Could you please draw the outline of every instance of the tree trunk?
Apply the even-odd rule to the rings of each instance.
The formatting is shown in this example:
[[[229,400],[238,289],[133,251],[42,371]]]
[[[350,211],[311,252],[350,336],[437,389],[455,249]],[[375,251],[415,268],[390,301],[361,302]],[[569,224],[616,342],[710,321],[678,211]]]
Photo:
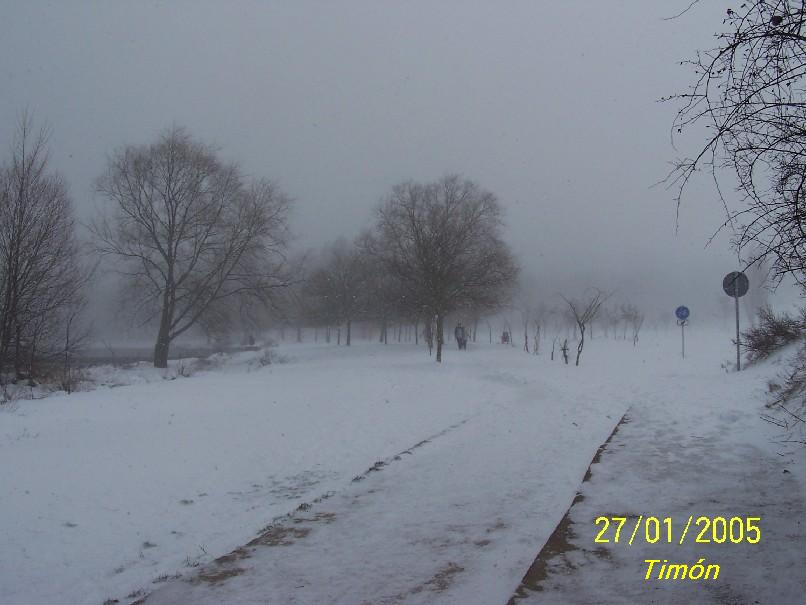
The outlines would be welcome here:
[[[436,321],[436,361],[441,364],[442,358],[442,351],[444,339],[443,328],[443,318],[442,314],[437,314]]]
[[[350,346],[351,344],[351,320],[348,319],[346,323],[346,346]]]
[[[63,379],[63,385],[67,393],[70,394],[72,390],[72,384],[70,362],[70,328],[72,320],[72,316],[67,323],[65,335],[64,352]]]
[[[154,352],[154,367],[159,368],[167,368],[169,349],[170,343],[167,328],[164,329],[162,325],[160,327]]]
[[[18,323],[15,328],[15,341],[14,364],[15,375],[18,379],[22,377],[22,358],[21,335],[21,331]]]
[[[173,311],[172,313],[170,289],[166,287],[163,297],[163,304],[157,340],[154,353],[154,367],[161,368],[167,368],[168,357],[170,344],[170,333]],[[169,270],[169,280],[172,278]]]
[[[581,353],[583,349],[585,337],[585,332],[584,327],[580,326],[580,338],[577,353],[575,365],[578,366],[579,364]]]
[[[528,319],[524,324],[524,350],[526,353],[530,353],[529,345],[528,332]]]

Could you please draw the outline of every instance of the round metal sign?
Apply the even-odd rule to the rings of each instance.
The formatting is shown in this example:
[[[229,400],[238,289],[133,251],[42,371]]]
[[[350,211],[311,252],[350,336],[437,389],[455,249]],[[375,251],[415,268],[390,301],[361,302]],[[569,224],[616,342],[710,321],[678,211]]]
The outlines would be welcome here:
[[[733,271],[724,277],[722,285],[724,291],[728,296],[735,297],[742,297],[748,292],[749,286],[749,281],[747,277],[743,272]]]
[[[680,320],[686,320],[689,316],[690,312],[688,307],[680,305],[675,311],[676,317]]]

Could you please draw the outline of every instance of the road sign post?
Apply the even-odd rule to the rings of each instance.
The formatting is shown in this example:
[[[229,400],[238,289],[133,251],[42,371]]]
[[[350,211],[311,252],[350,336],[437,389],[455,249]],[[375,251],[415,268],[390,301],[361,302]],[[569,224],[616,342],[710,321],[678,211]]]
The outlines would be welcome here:
[[[749,281],[747,277],[743,272],[734,271],[727,274],[723,279],[722,287],[726,294],[734,298],[735,304],[736,340],[737,371],[741,371],[740,331],[739,304],[739,298],[745,295],[749,288]]]
[[[684,329],[687,324],[687,321],[690,314],[690,310],[685,306],[679,306],[675,311],[676,316],[678,325],[680,325],[681,329],[681,350],[682,358],[685,359],[685,333]]]
[[[741,371],[741,363],[740,340],[740,331],[739,308],[739,297],[736,295],[734,295],[735,307],[736,331],[736,354],[737,364],[736,362],[737,371]]]

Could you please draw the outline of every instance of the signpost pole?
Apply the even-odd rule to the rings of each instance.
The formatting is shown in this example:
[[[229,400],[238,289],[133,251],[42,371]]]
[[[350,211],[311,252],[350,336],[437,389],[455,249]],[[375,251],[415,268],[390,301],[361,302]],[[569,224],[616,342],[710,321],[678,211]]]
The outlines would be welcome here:
[[[740,333],[739,310],[739,296],[734,294],[735,303],[736,325],[736,349],[737,367],[737,371],[741,371],[740,341]]]
[[[677,322],[681,327],[681,350],[682,358],[685,359],[685,326],[687,322],[688,318],[690,314],[690,310],[685,305],[681,305],[675,310],[675,314],[677,318]]]
[[[682,358],[685,359],[685,330],[684,332],[685,325],[685,321],[682,321],[681,324],[682,349]]]
[[[736,353],[737,363],[736,365],[737,371],[741,371],[740,329],[739,304],[739,298],[747,294],[749,287],[749,280],[743,272],[738,271],[734,271],[724,276],[722,285],[724,292],[728,295],[734,298],[735,303],[736,325]]]

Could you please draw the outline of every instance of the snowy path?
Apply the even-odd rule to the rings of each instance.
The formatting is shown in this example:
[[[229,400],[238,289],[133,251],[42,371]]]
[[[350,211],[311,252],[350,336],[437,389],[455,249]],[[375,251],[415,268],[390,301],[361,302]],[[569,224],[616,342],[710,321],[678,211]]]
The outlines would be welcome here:
[[[576,393],[576,402],[549,387],[544,380],[528,379],[500,371],[487,374],[486,378],[507,386],[502,397],[472,419],[408,453],[310,509],[300,512],[253,543],[205,570],[195,580],[173,582],[153,594],[146,603],[311,603],[504,603],[537,549],[543,544],[567,506],[594,452],[616,424],[627,405],[623,400]],[[519,359],[511,359],[516,374],[520,368]]]
[[[422,551],[405,549],[407,526],[396,524],[395,515],[412,514],[404,523],[414,528],[422,518],[444,526],[464,523],[472,536],[497,523],[498,509],[509,530],[497,531],[488,548],[468,547],[480,568],[515,541],[526,540],[506,560],[513,581],[500,589],[508,594],[568,504],[593,451],[627,406],[615,388],[602,388],[600,380],[578,381],[579,369],[525,355],[517,349],[479,346],[466,353],[450,352],[442,368],[414,347],[367,344],[351,347],[288,347],[293,362],[264,368],[234,367],[188,378],[54,397],[4,408],[0,425],[0,542],[0,604],[27,605],[55,602],[98,605],[110,598],[124,603],[155,590],[172,577],[193,575],[201,566],[253,539],[266,524],[324,493],[337,492],[344,503],[378,483],[377,495],[364,498],[378,513],[343,531],[353,539],[334,543],[325,537],[316,544],[338,554],[314,565],[314,570],[334,559],[349,564],[345,555],[389,560],[388,574],[401,575],[392,565]],[[462,425],[362,483],[350,481],[369,466],[465,420]],[[450,527],[440,538],[430,525],[410,540],[462,540]],[[429,564],[411,578],[411,588],[440,571]],[[387,549],[373,552],[372,543]]]
[[[609,605],[642,603],[765,604],[801,604],[806,590],[806,504],[803,451],[775,442],[776,430],[759,420],[758,389],[768,368],[760,368],[738,375],[709,377],[674,374],[659,378],[654,389],[628,412],[629,421],[620,426],[580,490],[580,495],[531,569],[512,603],[525,605],[598,603]],[[694,544],[695,528],[681,546],[678,540],[689,516],[761,517],[762,540],[758,543]],[[657,581],[657,566],[652,580],[645,581],[646,559],[692,564],[701,558],[721,566],[718,581]],[[668,544],[665,524],[658,543],[648,544],[640,538],[647,532],[643,526],[632,546],[626,545],[638,515],[673,518],[674,543]],[[593,523],[599,515],[628,517],[620,544],[610,544],[593,543],[600,528]]]

